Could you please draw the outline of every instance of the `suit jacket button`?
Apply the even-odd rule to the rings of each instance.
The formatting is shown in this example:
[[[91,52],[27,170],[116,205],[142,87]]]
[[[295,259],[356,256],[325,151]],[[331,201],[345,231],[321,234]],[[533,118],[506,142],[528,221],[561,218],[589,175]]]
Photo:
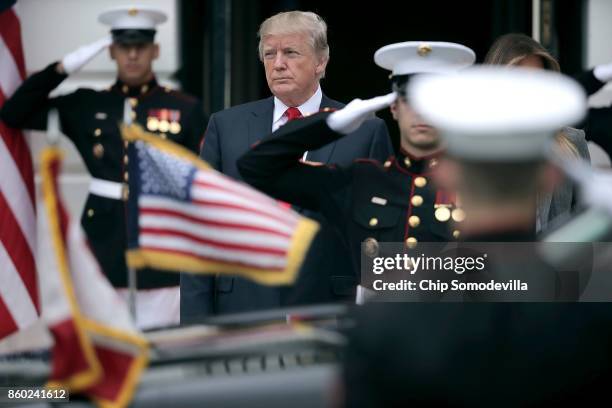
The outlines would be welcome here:
[[[374,217],[369,220],[369,225],[372,227],[376,227],[374,226],[378,225],[378,219]]]

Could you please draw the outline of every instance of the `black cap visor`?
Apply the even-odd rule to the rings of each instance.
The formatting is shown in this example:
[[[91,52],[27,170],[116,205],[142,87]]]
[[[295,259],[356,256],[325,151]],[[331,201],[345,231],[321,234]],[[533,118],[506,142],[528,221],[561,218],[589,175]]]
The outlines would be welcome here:
[[[156,31],[152,29],[115,29],[111,31],[114,43],[125,45],[136,45],[138,44],[153,43]]]

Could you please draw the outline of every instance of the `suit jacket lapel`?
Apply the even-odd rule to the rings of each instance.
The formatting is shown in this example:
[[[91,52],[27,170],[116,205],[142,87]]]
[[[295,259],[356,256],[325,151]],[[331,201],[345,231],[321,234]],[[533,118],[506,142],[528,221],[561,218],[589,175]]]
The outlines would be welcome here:
[[[248,149],[255,143],[259,141],[271,133],[274,107],[273,97],[270,97],[261,101],[254,106],[249,117],[248,124]]]
[[[333,142],[321,148],[314,151],[309,152],[307,156],[307,160],[315,162],[325,163],[329,163],[330,161],[337,142]],[[323,94],[320,107],[321,110],[327,107],[337,109],[341,109],[344,105],[337,101],[333,100],[329,98],[324,94]]]

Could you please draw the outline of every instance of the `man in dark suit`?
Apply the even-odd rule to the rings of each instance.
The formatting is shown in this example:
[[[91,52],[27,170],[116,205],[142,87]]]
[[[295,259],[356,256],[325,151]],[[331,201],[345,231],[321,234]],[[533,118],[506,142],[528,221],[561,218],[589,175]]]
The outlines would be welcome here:
[[[325,23],[316,13],[293,11],[278,14],[267,19],[260,27],[259,56],[264,65],[267,82],[273,97],[237,106],[212,115],[205,136],[201,157],[222,173],[240,179],[236,162],[252,145],[290,120],[315,113],[321,110],[341,108],[345,105],[326,97],[319,86],[330,56]],[[356,280],[351,268],[348,250],[337,233],[320,214],[309,211],[300,211],[306,216],[317,219],[323,226],[301,270],[299,283],[290,288],[268,288],[237,278],[211,278],[182,275],[181,280],[181,320],[186,323],[214,313],[225,313],[277,307],[281,305],[330,301],[341,299],[352,300]],[[393,153],[385,124],[381,119],[372,119],[365,122],[351,137],[336,141],[317,150],[306,152],[302,158],[304,162],[347,165],[357,158],[371,158],[383,161]]]

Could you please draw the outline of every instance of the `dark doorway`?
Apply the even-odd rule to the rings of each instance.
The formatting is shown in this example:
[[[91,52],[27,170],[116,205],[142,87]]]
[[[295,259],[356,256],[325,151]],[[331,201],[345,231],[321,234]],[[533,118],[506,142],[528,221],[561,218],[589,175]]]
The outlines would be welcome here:
[[[531,0],[493,1],[489,0],[461,1],[444,1],[378,2],[375,6],[365,7],[356,3],[321,1],[301,1],[303,7],[318,13],[327,21],[331,57],[326,76],[322,83],[323,90],[330,97],[345,102],[357,97],[364,98],[383,94],[390,91],[388,72],[375,65],[373,61],[373,53],[384,45],[396,42],[421,40],[458,42],[471,48],[476,52],[478,61],[482,60],[489,46],[497,35],[510,31],[530,32],[531,24]],[[378,113],[387,123],[395,147],[398,143],[397,127],[388,110]]]

